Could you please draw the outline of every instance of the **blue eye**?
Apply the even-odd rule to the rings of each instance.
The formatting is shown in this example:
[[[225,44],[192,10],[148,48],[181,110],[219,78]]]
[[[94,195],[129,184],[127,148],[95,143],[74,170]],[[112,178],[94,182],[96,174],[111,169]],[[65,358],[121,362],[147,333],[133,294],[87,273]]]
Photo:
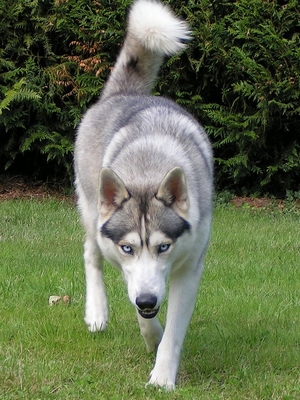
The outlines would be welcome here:
[[[122,245],[120,246],[122,250],[125,254],[131,254],[131,255],[133,254],[133,250],[131,246],[127,245]]]
[[[158,253],[163,253],[167,251],[170,247],[170,244],[161,244],[158,249]]]

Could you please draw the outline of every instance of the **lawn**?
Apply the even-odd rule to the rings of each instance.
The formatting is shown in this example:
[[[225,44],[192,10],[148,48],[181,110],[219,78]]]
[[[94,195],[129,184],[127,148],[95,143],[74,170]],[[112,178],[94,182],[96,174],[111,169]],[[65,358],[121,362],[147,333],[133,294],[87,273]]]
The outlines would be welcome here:
[[[135,313],[127,298],[126,289],[119,272],[108,266],[105,271],[106,285],[110,303],[110,322],[106,333],[92,334],[88,332],[83,321],[85,291],[82,256],[83,234],[74,205],[67,201],[45,200],[11,200],[0,202],[0,399],[118,399],[238,399],[300,399],[300,213],[292,210],[285,212],[272,208],[268,210],[255,210],[243,207],[237,208],[229,205],[216,207],[211,242],[206,261],[206,267],[193,316],[186,339],[175,392],[169,393],[144,386],[154,361],[153,356],[146,353],[135,317]],[[50,295],[69,295],[70,303],[61,302],[50,308],[48,301]],[[166,313],[163,308],[161,318]]]

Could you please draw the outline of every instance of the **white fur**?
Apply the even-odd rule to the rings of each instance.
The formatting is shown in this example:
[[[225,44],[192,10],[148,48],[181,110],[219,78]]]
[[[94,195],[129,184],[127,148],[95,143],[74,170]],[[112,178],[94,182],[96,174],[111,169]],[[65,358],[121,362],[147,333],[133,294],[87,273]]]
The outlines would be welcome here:
[[[106,329],[108,318],[108,308],[104,285],[103,283],[102,270],[98,266],[102,264],[99,261],[95,266],[95,259],[100,259],[102,258],[98,248],[95,245],[94,241],[90,240],[86,240],[85,245],[84,260],[85,258],[86,284],[86,298],[85,321],[88,327],[91,332],[102,331]]]
[[[170,9],[162,4],[154,1],[140,0],[134,4],[131,10],[129,18],[128,32],[134,36],[142,46],[154,53],[165,55],[172,55],[185,47],[183,41],[190,40],[190,31],[187,24],[175,17]]]

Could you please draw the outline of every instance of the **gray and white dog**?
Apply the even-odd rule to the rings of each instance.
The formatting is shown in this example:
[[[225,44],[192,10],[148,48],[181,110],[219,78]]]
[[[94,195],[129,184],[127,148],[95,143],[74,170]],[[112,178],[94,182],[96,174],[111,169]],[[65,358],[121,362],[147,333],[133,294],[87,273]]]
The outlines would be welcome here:
[[[190,38],[190,31],[186,23],[176,18],[170,10],[159,2],[148,0],[138,0],[133,4],[129,16],[127,35],[119,56],[99,101],[88,110],[79,127],[75,148],[76,188],[79,206],[86,235],[84,250],[86,281],[86,298],[85,321],[91,332],[104,330],[108,322],[108,308],[103,279],[103,258],[120,269],[127,285],[129,298],[136,309],[140,329],[148,351],[157,350],[155,365],[150,375],[149,383],[169,390],[174,389],[182,345],[193,310],[202,273],[204,256],[209,241],[212,209],[213,174],[211,145],[203,129],[192,116],[172,102],[163,98],[150,96],[150,92],[165,55],[174,54],[185,47],[184,43]],[[164,299],[168,280],[169,286],[167,318],[164,332],[156,315]]]

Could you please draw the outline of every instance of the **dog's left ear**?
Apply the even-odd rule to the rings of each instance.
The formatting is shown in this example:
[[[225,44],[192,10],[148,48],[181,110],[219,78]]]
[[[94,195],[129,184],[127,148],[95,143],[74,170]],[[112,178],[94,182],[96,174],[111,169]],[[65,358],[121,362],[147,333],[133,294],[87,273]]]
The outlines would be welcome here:
[[[122,204],[122,203],[130,198],[130,196],[123,182],[115,172],[109,168],[103,168],[100,170],[99,183],[99,196],[98,205],[99,211],[103,219],[108,219]]]
[[[157,193],[156,198],[161,201],[167,206],[173,208],[181,217],[186,218],[189,205],[188,200],[186,181],[184,171],[179,167],[175,167],[169,171],[162,181],[160,185]]]

